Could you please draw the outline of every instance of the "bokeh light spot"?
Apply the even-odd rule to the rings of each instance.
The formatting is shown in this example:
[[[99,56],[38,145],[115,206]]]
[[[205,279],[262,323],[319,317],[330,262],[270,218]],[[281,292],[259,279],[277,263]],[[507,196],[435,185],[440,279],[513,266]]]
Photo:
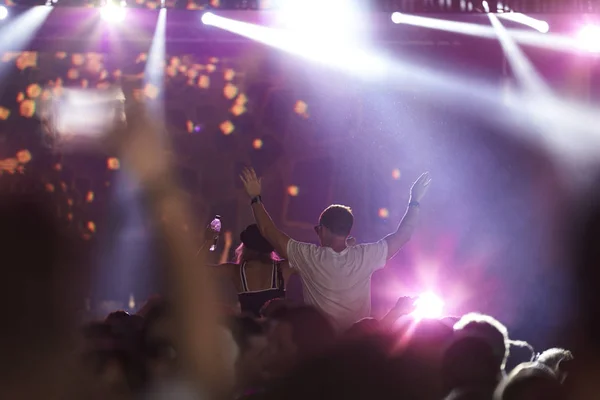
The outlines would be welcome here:
[[[0,120],[7,120],[10,115],[10,110],[6,108],[2,107],[0,107]]]
[[[299,195],[299,190],[298,186],[292,185],[290,186],[289,186],[287,191],[289,195],[294,197]]]
[[[378,211],[378,216],[383,219],[388,218],[389,216],[389,210],[386,208],[380,208]]]
[[[224,88],[223,91],[224,96],[228,99],[233,99],[237,96],[238,92],[238,88],[234,85],[230,83],[227,83]]]
[[[299,115],[303,115],[307,113],[308,107],[307,103],[301,100],[299,100],[295,103],[294,108],[294,112],[298,114]]]
[[[392,178],[395,180],[399,180],[401,177],[401,173],[399,169],[397,168],[392,170]]]
[[[229,135],[234,131],[235,127],[232,122],[228,120],[220,124],[220,129],[224,135]]]
[[[262,140],[257,138],[256,140],[255,138],[252,144],[253,148],[259,150],[257,149],[261,149],[263,145],[263,141]]]
[[[36,106],[35,102],[32,100],[28,100],[21,101],[20,108],[20,114],[24,117],[31,118],[35,114]]]
[[[244,93],[240,93],[237,98],[236,97],[235,103],[240,105],[244,105],[248,102],[248,98],[247,97]]]
[[[19,163],[24,164],[28,163],[30,160],[31,162],[32,156],[28,149],[26,149],[18,151],[16,156]]]
[[[198,82],[198,86],[201,88],[206,89],[210,87],[210,80],[209,76],[205,75],[201,75],[199,78]]]
[[[87,224],[87,229],[91,232],[96,232],[96,226],[94,222],[93,221],[89,221]]]
[[[224,72],[224,80],[226,81],[230,81],[234,79],[235,75],[235,71],[232,69],[226,69]]]
[[[230,110],[230,111],[234,116],[238,116],[246,112],[246,107],[242,104],[234,104]]]
[[[30,84],[27,88],[26,92],[28,97],[34,99],[38,97],[41,94],[42,90],[39,84]]]
[[[116,170],[120,169],[120,162],[118,158],[114,157],[111,157],[107,159],[107,168],[111,170]]]
[[[93,191],[88,191],[86,195],[86,202],[89,203],[93,202],[94,200],[95,195]]]

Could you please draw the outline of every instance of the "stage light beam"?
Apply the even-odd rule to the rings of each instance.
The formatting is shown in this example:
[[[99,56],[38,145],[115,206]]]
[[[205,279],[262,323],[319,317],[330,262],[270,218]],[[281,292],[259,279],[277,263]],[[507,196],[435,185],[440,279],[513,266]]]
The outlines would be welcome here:
[[[7,18],[9,13],[7,7],[3,6],[0,6],[0,20],[3,20]]]

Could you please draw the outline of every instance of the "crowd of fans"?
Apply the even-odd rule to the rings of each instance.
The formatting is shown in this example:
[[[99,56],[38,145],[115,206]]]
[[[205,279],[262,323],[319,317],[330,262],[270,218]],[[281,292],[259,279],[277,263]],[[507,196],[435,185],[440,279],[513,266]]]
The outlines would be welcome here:
[[[232,375],[229,398],[301,399],[314,398],[374,399],[379,398],[436,399],[502,399],[509,400],[566,399],[569,366],[574,357],[567,349],[553,348],[532,356],[510,371],[505,368],[511,345],[523,345],[510,339],[506,327],[491,316],[473,313],[462,316],[437,319],[417,319],[410,315],[415,300],[404,296],[383,320],[368,318],[358,321],[345,332],[338,334],[325,316],[312,306],[295,304],[282,299],[274,299],[263,306],[260,317],[233,312],[227,315],[223,324],[223,335],[231,338],[230,370]],[[122,311],[111,313],[104,321],[88,323],[84,330],[86,345],[85,359],[88,366],[110,390],[132,395],[139,392],[153,393],[159,385],[171,382],[178,377],[178,351],[169,333],[172,309],[166,299],[154,298],[138,314],[130,315]]]
[[[403,296],[384,319],[362,318],[342,330],[317,306],[286,301],[282,283],[288,267],[280,259],[262,257],[274,250],[253,226],[241,236],[246,249],[230,271],[242,271],[246,262],[258,261],[267,264],[268,292],[273,295],[257,312],[241,307],[220,307],[212,280],[212,269],[193,248],[189,233],[182,234],[181,223],[186,217],[186,209],[175,185],[170,181],[160,139],[152,137],[153,128],[139,111],[129,111],[127,128],[119,134],[117,145],[125,163],[135,173],[147,194],[148,215],[163,222],[157,226],[169,289],[163,297],[151,298],[136,315],[116,310],[101,321],[87,322],[82,329],[76,304],[85,288],[81,271],[71,267],[79,261],[67,233],[61,230],[32,184],[25,194],[3,194],[0,204],[0,232],[4,262],[11,267],[0,291],[0,304],[11,304],[3,309],[5,319],[11,326],[0,340],[2,359],[0,386],[8,398],[40,398],[36,388],[44,388],[45,398],[79,398],[91,391],[100,398],[148,398],[304,399],[464,399],[541,400],[566,399],[569,388],[569,371],[573,355],[567,350],[556,348],[533,354],[509,371],[506,366],[512,347],[527,345],[511,339],[505,326],[491,316],[476,313],[437,319],[418,318],[414,313],[415,299]],[[72,394],[59,391],[60,371],[70,371],[65,379],[84,383]],[[242,275],[238,291],[246,295],[252,282]],[[22,292],[27,296],[19,308],[12,305]],[[74,363],[65,360],[67,354],[75,354]],[[204,238],[211,243],[210,233]]]

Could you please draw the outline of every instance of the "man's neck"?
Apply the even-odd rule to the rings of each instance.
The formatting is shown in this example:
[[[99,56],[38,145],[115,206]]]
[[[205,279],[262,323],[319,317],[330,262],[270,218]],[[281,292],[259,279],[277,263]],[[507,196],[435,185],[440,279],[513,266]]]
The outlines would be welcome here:
[[[323,247],[328,247],[332,248],[335,252],[339,253],[341,252],[347,248],[345,239],[337,240],[337,239],[323,245]]]

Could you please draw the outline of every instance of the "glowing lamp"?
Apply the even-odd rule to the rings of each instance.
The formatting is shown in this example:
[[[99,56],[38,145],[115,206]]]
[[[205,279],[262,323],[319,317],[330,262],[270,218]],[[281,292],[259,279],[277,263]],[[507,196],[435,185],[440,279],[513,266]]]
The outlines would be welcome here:
[[[394,12],[393,14],[392,12],[391,18],[392,22],[396,24],[400,24],[402,21],[402,14],[399,12]]]
[[[444,302],[437,296],[430,292],[426,292],[428,293],[421,294],[414,303],[415,309],[412,315],[419,319],[429,319],[440,318],[442,315],[444,306]]]
[[[8,11],[7,7],[3,6],[0,6],[0,20],[2,20],[8,17]]]
[[[111,4],[107,4],[101,8],[101,16],[103,20],[110,22],[122,22],[125,18],[126,11],[124,7]]]
[[[213,25],[215,21],[216,17],[213,13],[209,12],[207,12],[203,14],[201,18],[201,22],[206,25]]]
[[[583,50],[590,52],[600,52],[600,26],[594,25],[587,25],[582,27],[577,35],[577,39],[579,43],[579,47]]]

